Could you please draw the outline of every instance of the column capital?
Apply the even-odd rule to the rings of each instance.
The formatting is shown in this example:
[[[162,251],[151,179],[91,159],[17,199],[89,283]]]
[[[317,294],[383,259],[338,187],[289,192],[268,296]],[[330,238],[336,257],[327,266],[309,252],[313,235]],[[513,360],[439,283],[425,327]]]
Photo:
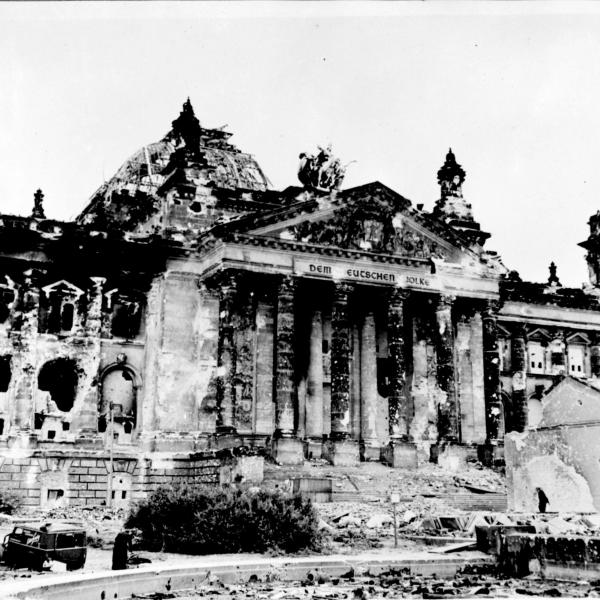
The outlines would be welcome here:
[[[526,340],[527,336],[527,326],[523,323],[514,323],[511,328],[511,338],[518,339],[522,338]]]
[[[454,295],[440,293],[437,299],[437,305],[436,309],[439,310],[447,309],[452,307],[456,300],[456,296]]]
[[[355,289],[355,284],[343,281],[339,281],[334,283],[334,294],[335,300],[347,301],[349,296]]]
[[[407,289],[395,287],[388,291],[388,300],[390,304],[397,304],[405,302],[411,295],[411,291]]]
[[[485,318],[497,318],[498,314],[502,307],[502,302],[498,299],[492,299],[490,300],[486,300],[483,307],[482,312],[482,316]]]
[[[295,291],[298,285],[298,277],[291,275],[282,275],[278,277],[278,283],[279,289],[291,292]]]

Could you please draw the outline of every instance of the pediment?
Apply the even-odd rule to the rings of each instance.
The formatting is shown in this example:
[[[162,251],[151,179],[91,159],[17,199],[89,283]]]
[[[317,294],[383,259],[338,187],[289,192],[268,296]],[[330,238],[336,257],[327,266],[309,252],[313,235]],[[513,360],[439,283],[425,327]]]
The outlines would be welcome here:
[[[42,290],[46,296],[52,293],[59,293],[66,296],[73,296],[78,298],[85,293],[85,292],[73,284],[65,280],[61,280],[54,283],[44,286]]]
[[[468,254],[472,261],[477,255],[462,244],[460,238],[445,225],[437,222],[428,215],[412,208],[410,201],[380,183],[371,184],[310,201],[310,208],[306,210],[295,210],[296,214],[284,214],[280,220],[247,230],[247,234],[265,236],[306,244],[347,249],[379,254],[386,254],[425,259],[442,260],[448,262],[462,262],[462,258]]]

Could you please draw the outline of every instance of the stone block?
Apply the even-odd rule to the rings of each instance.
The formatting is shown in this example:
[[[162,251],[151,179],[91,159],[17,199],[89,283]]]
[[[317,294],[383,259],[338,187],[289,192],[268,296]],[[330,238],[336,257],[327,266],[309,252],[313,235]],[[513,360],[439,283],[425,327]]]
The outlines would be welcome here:
[[[360,458],[359,445],[357,441],[345,439],[347,440],[329,440],[323,445],[324,454],[324,458],[330,462],[333,466],[357,466],[360,462]]]
[[[376,462],[380,461],[381,455],[381,447],[375,445],[360,443],[359,447],[360,449],[360,457],[361,461],[367,462],[369,461]]]
[[[302,464],[304,460],[303,449],[303,444],[301,440],[291,437],[282,437],[278,438],[275,438],[272,443],[272,457],[279,465],[295,465]]]
[[[220,469],[220,484],[242,483],[249,483],[258,484],[262,482],[264,477],[264,458],[261,456],[242,456],[240,457],[234,457],[228,464],[224,464]]]
[[[469,451],[467,447],[456,444],[447,444],[439,449],[437,464],[450,472],[457,472],[465,468],[467,464],[467,456]]]
[[[418,468],[418,457],[417,448],[415,444],[408,442],[398,441],[394,441],[381,448],[381,461],[394,468]]]
[[[306,459],[317,458],[322,458],[322,449],[323,443],[321,439],[305,439],[304,442],[304,455]]]

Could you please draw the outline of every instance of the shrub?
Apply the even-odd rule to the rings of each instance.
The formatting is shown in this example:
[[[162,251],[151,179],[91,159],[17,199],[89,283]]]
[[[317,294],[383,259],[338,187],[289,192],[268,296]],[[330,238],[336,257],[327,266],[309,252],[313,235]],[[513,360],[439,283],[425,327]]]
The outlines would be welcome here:
[[[312,503],[298,495],[290,495],[279,492],[259,491],[255,493],[233,489],[208,487],[196,488],[182,486],[177,488],[161,487],[133,509],[126,523],[126,527],[139,529],[142,533],[142,546],[147,549],[194,554],[245,552],[262,552],[273,549],[288,552],[293,552],[305,549],[319,549],[321,540],[318,528],[318,518]]]
[[[20,496],[12,492],[8,491],[0,491],[0,514],[8,514],[10,515],[16,512],[20,507],[22,503],[22,500]]]

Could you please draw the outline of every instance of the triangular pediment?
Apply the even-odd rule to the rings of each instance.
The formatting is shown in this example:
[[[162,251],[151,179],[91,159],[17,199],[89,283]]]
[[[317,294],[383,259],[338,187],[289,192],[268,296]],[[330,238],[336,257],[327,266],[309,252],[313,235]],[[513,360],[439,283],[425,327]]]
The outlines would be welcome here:
[[[311,198],[263,221],[244,231],[248,235],[265,236],[303,244],[347,249],[379,254],[395,255],[413,258],[441,260],[448,262],[460,262],[466,254],[472,259],[477,257],[448,226],[434,219],[429,215],[413,208],[410,201],[379,182],[343,191],[331,196]]]

